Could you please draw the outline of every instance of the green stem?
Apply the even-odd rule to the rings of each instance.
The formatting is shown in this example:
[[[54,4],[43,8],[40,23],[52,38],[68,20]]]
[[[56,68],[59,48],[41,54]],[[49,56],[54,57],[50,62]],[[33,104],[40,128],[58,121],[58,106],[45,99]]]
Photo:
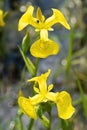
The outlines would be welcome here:
[[[35,75],[34,76],[38,75],[37,74],[37,72],[40,60],[38,57],[36,60],[35,68],[36,66],[35,71]]]
[[[16,118],[18,125],[18,129],[20,130],[24,130],[22,119],[22,114],[20,110],[18,110],[18,114],[17,112]],[[15,125],[17,126],[16,123]]]
[[[22,88],[22,85],[25,74],[25,65],[24,68],[22,70],[20,80],[20,85],[18,86],[20,86],[19,90],[23,89]]]
[[[67,59],[66,72],[66,76],[68,76],[71,65],[72,53],[73,49],[74,37],[75,33],[75,29],[73,28],[71,31],[70,37],[70,41],[68,55]]]
[[[49,112],[49,118],[50,124],[48,130],[51,130],[51,125],[52,119],[51,112]]]
[[[75,78],[77,78],[76,82],[77,80],[77,85],[80,93],[82,104],[84,110],[84,114],[87,120],[87,104],[86,106],[87,101],[83,88],[80,80],[79,80],[77,72],[73,71],[77,77]]]
[[[81,83],[79,79],[77,79],[77,82],[80,93],[82,99],[82,103],[84,111],[84,113],[87,120],[87,107],[86,102],[87,104],[87,98],[86,100],[85,94],[82,87]]]
[[[23,126],[22,117],[23,116],[19,116],[20,128],[20,130],[24,130]]]
[[[37,72],[40,60],[38,57],[36,60],[35,68],[35,72],[33,77],[35,77],[37,74]],[[30,119],[30,124],[29,122],[28,129],[26,130],[32,130],[33,125],[34,123],[34,119]],[[34,94],[33,90],[32,93]]]
[[[29,122],[28,129],[26,130],[32,130],[33,125],[34,123],[34,119],[30,119],[30,124]]]

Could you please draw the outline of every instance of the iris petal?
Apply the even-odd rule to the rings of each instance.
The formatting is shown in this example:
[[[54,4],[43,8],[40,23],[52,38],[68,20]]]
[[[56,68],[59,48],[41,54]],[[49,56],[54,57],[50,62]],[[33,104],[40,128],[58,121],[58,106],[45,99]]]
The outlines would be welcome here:
[[[49,39],[47,41],[43,41],[40,39],[38,40],[32,44],[31,48],[30,49],[31,54],[35,57],[42,58],[46,58],[51,55],[55,55],[59,52],[59,48],[58,44],[53,41]]]
[[[72,103],[71,99],[70,94],[64,91],[63,91],[57,94],[57,96],[56,103],[58,111],[58,114],[60,118],[65,119],[69,119],[75,111],[75,109],[72,105]]]
[[[24,113],[28,116],[34,119],[38,118],[37,117],[35,110],[35,106],[33,105],[32,104],[29,99],[21,96],[21,97],[18,98],[18,103],[23,113]]]
[[[33,17],[34,6],[33,8],[33,6],[29,6],[27,10],[22,16],[19,21],[18,26],[18,31],[20,31],[26,27],[26,26],[30,24],[31,25],[35,27],[37,27],[38,23],[37,24],[37,19]]]
[[[49,69],[47,70],[49,71],[45,73],[40,75],[40,76],[35,77],[27,81],[29,82],[34,81],[38,83],[39,85],[39,92],[37,92],[44,96],[45,95],[46,95],[48,91],[47,90],[47,85],[46,81],[49,75],[51,70]]]
[[[70,27],[65,18],[63,14],[57,9],[52,9],[53,11],[53,15],[46,20],[45,23],[45,27],[48,28],[49,28],[55,24],[58,23],[62,24],[66,29],[70,29]]]
[[[36,18],[42,22],[44,22],[45,18],[43,15],[41,10],[39,6],[37,9],[37,13]]]

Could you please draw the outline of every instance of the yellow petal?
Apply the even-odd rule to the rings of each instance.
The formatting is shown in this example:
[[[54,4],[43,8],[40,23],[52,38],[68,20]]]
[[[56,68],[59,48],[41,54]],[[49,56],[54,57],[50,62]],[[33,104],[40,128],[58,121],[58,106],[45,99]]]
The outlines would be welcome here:
[[[37,9],[37,14],[36,18],[42,22],[44,22],[45,18],[43,15],[41,10],[39,6]]]
[[[46,73],[42,74],[39,76],[33,78],[27,81],[29,82],[33,81],[38,82],[39,86],[39,92],[37,92],[43,95],[43,96],[46,95],[47,91],[48,93],[47,89],[47,85],[46,81],[48,76],[49,76],[51,70],[49,68],[48,71]]]
[[[68,93],[64,91],[61,92],[56,95],[57,96],[56,99],[56,103],[58,111],[58,114],[60,118],[64,119],[68,119],[72,116],[75,111],[75,109],[72,105],[72,101],[69,93]]]
[[[43,22],[39,20],[40,19],[42,20],[43,19],[44,21],[44,16],[42,16],[44,15],[40,16],[41,14],[41,12],[39,11],[39,13],[37,17],[39,17],[39,18],[38,20],[38,18],[33,17],[34,6],[33,8],[33,6],[29,6],[27,10],[22,16],[19,21],[18,26],[18,31],[20,31],[26,27],[26,26],[30,24],[31,25],[37,29],[42,29],[43,27]],[[40,9],[38,7],[38,10],[40,10]]]
[[[18,31],[20,31],[25,28],[28,24],[31,24],[33,19],[33,15],[34,7],[33,6],[29,6],[27,10],[22,16],[19,21],[18,26]]]
[[[40,32],[40,37],[41,41],[47,41],[48,39],[48,31],[46,29],[42,29]]]
[[[47,100],[55,102],[56,98],[56,94],[53,92],[48,92],[46,96],[46,98]]]
[[[52,90],[53,88],[53,84],[50,84],[48,87],[48,92]]]
[[[30,82],[34,81],[40,83],[42,80],[46,82],[47,78],[49,75],[51,71],[51,69],[47,69],[49,70],[43,74],[42,74],[39,76],[33,77],[33,78],[26,81]]]
[[[36,119],[37,117],[35,110],[35,106],[33,105],[32,104],[29,99],[28,99],[24,97],[19,97],[18,100],[19,107],[21,108],[22,112],[31,118]]]
[[[4,11],[0,10],[0,26],[2,26],[2,28],[5,24],[5,23],[3,19],[3,12]]]
[[[70,27],[65,18],[63,14],[57,9],[52,9],[53,13],[53,15],[46,20],[45,23],[45,27],[48,28],[49,28],[55,24],[58,23],[62,24],[66,29],[70,29]]]
[[[32,44],[31,48],[30,49],[31,54],[35,57],[42,58],[46,58],[51,55],[55,55],[59,52],[59,48],[58,44],[53,41],[49,39],[46,41],[42,41],[41,39],[39,40],[38,40]]]
[[[36,105],[42,102],[44,98],[44,96],[40,94],[36,94],[35,96],[31,97],[29,97],[29,98],[33,105]]]
[[[39,89],[38,88],[34,86],[34,91],[37,93],[39,93]]]

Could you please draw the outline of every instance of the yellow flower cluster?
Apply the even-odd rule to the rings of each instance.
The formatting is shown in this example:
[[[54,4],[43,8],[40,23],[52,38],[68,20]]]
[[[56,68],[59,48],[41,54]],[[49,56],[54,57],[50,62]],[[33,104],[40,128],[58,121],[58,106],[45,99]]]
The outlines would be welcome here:
[[[62,13],[57,9],[52,9],[53,13],[49,18],[45,19],[44,15],[42,13],[40,8],[38,6],[36,13],[36,17],[33,16],[34,8],[33,6],[29,6],[27,10],[22,16],[19,21],[18,28],[19,32],[20,31],[26,27],[28,25],[32,25],[35,29],[35,31],[39,31],[40,33],[40,38],[31,45],[30,50],[31,54],[35,57],[41,58],[45,58],[51,55],[56,55],[59,51],[59,47],[57,43],[56,43],[52,40],[48,38],[48,31],[52,31],[53,30],[52,26],[57,23],[59,23],[63,25],[66,29],[70,29],[70,27]],[[48,87],[46,81],[49,75],[51,70],[49,68],[48,72],[45,73],[40,75],[41,76],[34,77],[31,79],[27,81],[30,82],[35,82],[34,86],[34,90],[37,94],[32,97],[29,96],[28,98],[24,97],[23,94],[19,94],[18,101],[18,103],[23,113],[24,113],[30,117],[34,119],[37,119],[37,106],[41,103],[50,101],[56,104],[58,111],[58,116],[63,119],[69,119],[75,111],[75,109],[72,105],[72,101],[70,95],[70,94],[65,91],[59,92],[55,92],[57,93],[51,92],[51,91],[53,87],[53,84],[50,84]],[[37,85],[38,83],[38,87]]]
[[[70,94],[65,91],[59,92],[53,93],[55,92],[49,92],[52,90],[53,86],[53,84],[50,84],[47,88],[47,84],[46,81],[49,75],[51,70],[49,68],[48,72],[45,73],[40,75],[40,76],[35,77],[27,81],[30,82],[35,81],[35,84],[38,83],[38,87],[36,86],[34,86],[34,89],[37,94],[36,95],[32,97],[26,98],[21,94],[20,94],[18,99],[18,103],[23,113],[24,113],[28,116],[34,119],[37,119],[37,112],[36,114],[37,105],[43,102],[51,101],[55,103],[57,107],[58,111],[58,116],[63,119],[69,119],[75,111],[75,109],[72,105],[72,103],[71,99]]]
[[[3,19],[4,15],[3,17],[3,12],[0,8],[0,25],[2,28],[5,24],[4,20]]]
[[[20,19],[19,22],[18,26],[18,30],[21,31],[23,29],[28,25],[32,25],[35,29],[35,31],[39,31],[40,33],[40,39],[34,42],[31,47],[30,50],[31,54],[35,57],[41,58],[45,58],[51,55],[56,55],[59,51],[59,47],[60,49],[59,45],[52,40],[48,38],[48,31],[53,31],[53,30],[52,26],[57,23],[59,23],[63,25],[66,29],[70,29],[70,27],[62,13],[57,9],[52,8],[54,9],[52,9],[53,13],[52,16],[48,17],[50,18],[45,19],[45,17],[42,13],[40,8],[38,6],[36,13],[36,17],[33,16],[34,8],[33,6],[29,6],[27,10]]]

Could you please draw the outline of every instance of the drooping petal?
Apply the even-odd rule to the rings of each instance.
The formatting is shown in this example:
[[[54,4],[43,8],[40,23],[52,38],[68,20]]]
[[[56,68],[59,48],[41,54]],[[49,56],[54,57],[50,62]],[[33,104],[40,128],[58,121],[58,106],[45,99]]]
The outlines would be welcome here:
[[[70,27],[65,18],[63,14],[57,9],[52,9],[53,13],[53,15],[46,20],[45,23],[45,27],[48,28],[49,28],[55,24],[58,23],[62,24],[66,29],[70,29]]]
[[[18,98],[18,102],[19,106],[24,114],[25,114],[31,118],[36,119],[37,119],[37,116],[35,110],[35,106],[33,105],[32,104],[30,100],[31,99],[26,98],[22,96]]]
[[[63,119],[68,119],[72,116],[75,111],[75,109],[72,105],[72,101],[70,95],[70,94],[64,91],[61,92],[56,95],[56,102],[55,102],[57,106],[58,112],[59,117]]]
[[[46,41],[42,41],[41,39],[39,40],[38,40],[32,44],[31,48],[30,49],[31,54],[35,57],[42,58],[46,58],[51,55],[55,55],[59,52],[59,48],[58,44],[53,41],[49,39]]]
[[[3,19],[3,12],[0,8],[0,26],[2,26],[2,28],[5,24],[4,20]]]

